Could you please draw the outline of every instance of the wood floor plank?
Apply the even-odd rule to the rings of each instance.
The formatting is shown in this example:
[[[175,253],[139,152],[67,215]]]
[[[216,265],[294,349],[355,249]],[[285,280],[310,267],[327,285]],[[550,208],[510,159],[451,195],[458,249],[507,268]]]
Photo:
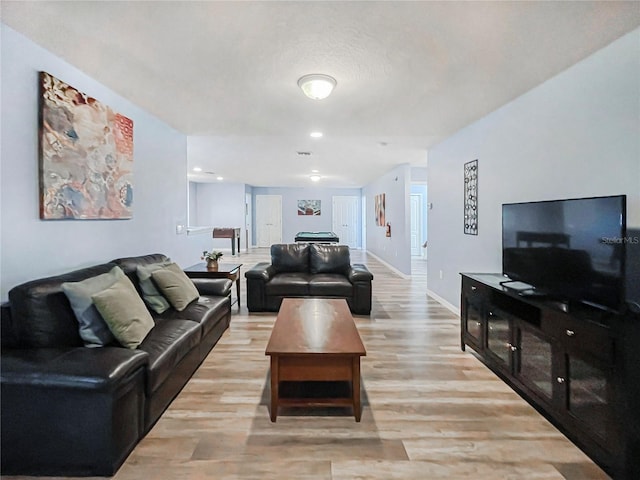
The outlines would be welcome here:
[[[375,276],[372,315],[354,317],[368,354],[362,358],[363,413],[361,422],[356,424],[349,409],[294,410],[280,415],[274,424],[269,420],[269,358],[263,354],[277,315],[271,313],[249,314],[244,305],[240,311],[233,309],[231,326],[174,402],[113,478],[120,480],[278,479],[287,478],[316,480],[393,479],[463,479],[467,478],[601,480],[609,478],[573,444],[473,356],[460,350],[459,318],[426,294],[426,259],[413,259],[414,275],[409,279],[400,277],[370,255],[360,251],[352,251],[352,261],[367,264]],[[243,272],[259,261],[268,261],[268,249],[256,249],[237,258],[243,265]],[[246,282],[242,279],[242,297],[246,298]],[[5,477],[25,480],[37,477]]]

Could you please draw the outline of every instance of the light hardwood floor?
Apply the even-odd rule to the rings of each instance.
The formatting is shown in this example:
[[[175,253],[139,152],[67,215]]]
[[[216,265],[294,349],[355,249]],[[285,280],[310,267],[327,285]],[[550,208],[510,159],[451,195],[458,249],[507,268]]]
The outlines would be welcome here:
[[[426,295],[426,260],[413,260],[414,275],[408,280],[396,275],[373,257],[354,250],[351,260],[367,264],[374,275],[374,305],[371,317],[357,316],[355,320],[368,353],[362,358],[363,406],[362,423],[356,423],[351,413],[327,409],[299,415],[280,414],[276,423],[270,423],[268,408],[268,381],[269,359],[264,353],[276,314],[248,314],[244,301],[246,283],[242,281],[243,307],[239,313],[235,305],[230,328],[153,429],[135,449],[113,479],[119,480],[150,479],[322,479],[331,480],[376,479],[605,479],[610,478],[547,421],[468,352],[460,351],[459,318]],[[259,261],[268,260],[268,249],[256,249],[237,258],[244,271]]]

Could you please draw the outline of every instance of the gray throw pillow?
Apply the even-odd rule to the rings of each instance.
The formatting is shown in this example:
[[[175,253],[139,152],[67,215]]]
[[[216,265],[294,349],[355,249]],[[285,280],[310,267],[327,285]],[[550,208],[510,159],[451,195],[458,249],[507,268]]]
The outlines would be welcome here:
[[[162,293],[176,310],[181,311],[185,309],[190,303],[199,298],[199,292],[193,283],[184,272],[177,264],[173,263],[165,268],[156,270],[151,273],[152,278]]]
[[[136,270],[142,294],[144,300],[154,312],[160,314],[170,308],[170,305],[166,298],[160,293],[153,282],[151,275],[153,271],[163,268],[165,268],[173,262],[170,261],[166,261],[164,262],[138,266]]]
[[[155,325],[154,321],[131,281],[125,276],[108,288],[91,296],[97,309],[113,334],[120,344],[131,349],[136,349]]]
[[[98,347],[106,345],[114,341],[114,337],[92,301],[92,295],[101,291],[113,285],[117,280],[125,277],[124,272],[120,268],[116,266],[109,272],[77,282],[66,282],[61,285],[63,291],[67,297],[78,321],[79,325],[79,334],[83,341],[85,346],[90,347]]]

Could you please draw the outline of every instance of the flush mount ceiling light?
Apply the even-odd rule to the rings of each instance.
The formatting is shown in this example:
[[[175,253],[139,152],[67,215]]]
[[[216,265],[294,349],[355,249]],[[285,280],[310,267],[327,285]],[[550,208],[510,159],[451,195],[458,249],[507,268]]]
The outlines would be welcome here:
[[[318,131],[314,131],[316,132],[311,132],[310,135],[313,138],[319,138],[323,137],[323,133]]]
[[[195,172],[201,172],[202,170],[202,168],[198,167],[194,167],[193,170]]]
[[[333,77],[322,74],[308,74],[310,75],[305,75],[298,80],[298,85],[305,94],[308,97],[316,100],[323,99],[329,96],[336,85],[336,81]]]
[[[315,174],[308,177],[314,182],[318,182],[321,178],[321,176],[317,174]]]

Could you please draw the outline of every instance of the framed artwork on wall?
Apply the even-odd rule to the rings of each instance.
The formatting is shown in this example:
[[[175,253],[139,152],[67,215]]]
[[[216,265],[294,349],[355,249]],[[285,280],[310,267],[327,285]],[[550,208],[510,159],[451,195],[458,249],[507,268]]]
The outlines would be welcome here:
[[[383,194],[376,195],[374,199],[375,207],[375,211],[376,225],[381,226],[386,226],[385,209],[385,193],[381,193]]]
[[[464,233],[470,235],[478,235],[478,161],[477,159],[464,164]]]
[[[321,216],[321,200],[298,200],[298,207],[297,209],[298,215],[306,216],[308,215],[317,216]]]
[[[46,220],[65,219],[69,220],[132,219],[133,187],[133,121],[46,72],[40,72],[39,151],[40,218]]]

